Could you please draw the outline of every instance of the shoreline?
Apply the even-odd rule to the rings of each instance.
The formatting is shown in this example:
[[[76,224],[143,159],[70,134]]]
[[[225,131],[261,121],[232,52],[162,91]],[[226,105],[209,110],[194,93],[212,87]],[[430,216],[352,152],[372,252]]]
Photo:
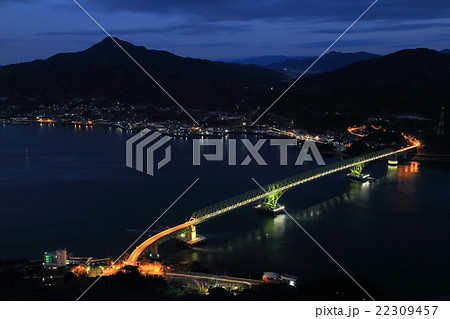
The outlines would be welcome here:
[[[450,154],[430,154],[425,153],[421,154],[416,154],[410,158],[411,161],[415,161],[421,163],[426,163],[424,162],[433,163],[433,162],[440,163],[450,163]]]

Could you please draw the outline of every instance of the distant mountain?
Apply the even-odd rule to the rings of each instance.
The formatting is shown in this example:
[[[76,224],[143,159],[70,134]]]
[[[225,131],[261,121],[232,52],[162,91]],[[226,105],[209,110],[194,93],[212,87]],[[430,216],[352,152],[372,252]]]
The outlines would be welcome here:
[[[124,100],[128,102],[151,103],[157,105],[173,104],[171,100],[132,62],[110,38],[105,38],[103,41],[82,52],[58,54],[48,59],[0,67],[0,96],[53,97],[91,97]],[[255,67],[224,63],[205,60],[180,57],[165,51],[148,50],[141,46],[135,46],[130,43],[117,39],[124,48],[181,103],[188,107],[208,109],[233,109],[236,105],[252,107],[267,99],[266,95],[271,93],[271,87],[276,87],[281,84],[282,75],[272,71]]]
[[[450,54],[450,49],[444,49],[438,52],[442,53],[449,54]]]
[[[321,73],[335,70],[346,66],[356,62],[367,60],[380,56],[378,55],[365,52],[349,53],[343,53],[332,51],[321,58],[308,72],[309,74],[314,73]],[[288,59],[281,62],[272,64],[266,67],[267,68],[275,71],[284,73],[290,76],[297,76],[304,72],[316,59],[318,57],[311,57],[298,60],[300,59]]]
[[[301,60],[307,57],[305,57],[300,56],[296,57],[290,57],[282,55],[265,55],[267,56],[249,57],[240,59],[230,60],[224,60],[224,62],[238,63],[240,64],[249,65],[268,66],[272,64],[279,63],[286,60],[290,59],[294,59]]]
[[[333,71],[308,75],[293,87],[270,111],[283,115],[295,117],[302,123],[316,124],[318,120],[328,119],[325,114],[335,113],[346,114],[335,121],[340,122],[344,119],[350,119],[353,115],[370,116],[385,113],[418,113],[434,118],[438,117],[440,108],[450,104],[450,55],[427,49],[414,49],[401,51],[380,57],[364,52],[349,54],[332,52],[323,57],[322,63],[318,65],[316,71],[340,67]],[[73,53],[58,54],[48,59],[0,67],[0,97],[38,97],[54,99],[72,97],[118,99],[123,102],[152,104],[158,106],[174,105],[171,101],[108,37],[99,43],[84,51]],[[180,57],[165,51],[148,50],[117,39],[124,48],[184,106],[208,110],[235,110],[238,104],[240,110],[266,106],[276,99],[291,82],[286,82],[281,73],[259,67]],[[360,62],[348,64],[356,60]]]
[[[401,51],[381,57],[355,63],[331,72],[307,76],[287,94],[273,110],[296,115],[305,119],[305,114],[320,116],[325,112],[338,112],[348,114],[356,114],[375,115],[385,113],[391,114],[406,113],[418,113],[428,115],[435,118],[439,116],[440,108],[450,104],[450,55],[427,49],[412,49]]]

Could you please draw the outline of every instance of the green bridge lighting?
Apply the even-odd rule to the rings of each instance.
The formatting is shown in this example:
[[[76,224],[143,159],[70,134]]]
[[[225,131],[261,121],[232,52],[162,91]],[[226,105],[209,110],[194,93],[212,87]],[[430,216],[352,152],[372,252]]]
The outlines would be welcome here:
[[[359,175],[361,174],[364,167],[365,167],[365,163],[360,163],[362,164],[359,164],[350,168],[350,171],[352,174]]]
[[[276,192],[269,195],[263,199],[263,205],[268,208],[273,209],[277,208],[277,205],[278,201],[283,194],[283,193],[281,190],[280,192]],[[272,184],[268,186],[267,191],[269,193],[278,189],[279,188],[281,188],[278,185]]]

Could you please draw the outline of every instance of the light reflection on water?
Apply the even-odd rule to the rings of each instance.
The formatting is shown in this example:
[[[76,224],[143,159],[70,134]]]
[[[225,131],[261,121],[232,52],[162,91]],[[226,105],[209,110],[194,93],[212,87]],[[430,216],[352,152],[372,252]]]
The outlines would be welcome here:
[[[360,184],[348,183],[347,191],[308,207],[301,208],[289,198],[289,192],[280,199],[280,203],[291,202],[285,208],[296,220],[322,244],[329,248],[330,253],[357,274],[363,273],[370,279],[389,289],[413,295],[444,295],[448,290],[447,286],[431,272],[423,273],[424,269],[432,267],[433,263],[443,264],[448,256],[438,247],[444,245],[447,228],[440,223],[450,226],[448,214],[444,216],[445,207],[441,205],[440,214],[441,221],[430,219],[430,214],[425,207],[429,202],[423,195],[421,176],[421,165],[416,162],[407,163],[396,166],[386,166],[378,162],[368,167],[369,171],[375,169],[375,173],[378,177],[372,182]],[[250,271],[279,271],[296,273],[307,272],[339,272],[331,266],[330,260],[321,256],[318,248],[308,244],[309,240],[287,214],[274,217],[261,216],[259,226],[242,234],[237,233],[234,237],[223,238],[224,242],[213,241],[206,246],[218,248],[198,249],[195,254],[196,260],[204,262],[215,271],[226,269],[237,271],[244,268]],[[431,248],[422,241],[427,240],[425,236],[442,244]],[[419,250],[423,257],[419,260],[415,259],[414,267],[411,267],[411,259]],[[175,258],[189,258],[189,250],[175,254]],[[428,233],[426,223],[434,223],[433,233]],[[441,272],[441,276],[450,279],[450,272],[446,270]]]
[[[0,215],[0,238],[1,252],[12,255],[39,257],[43,250],[66,246],[77,255],[92,255],[119,254],[136,236],[130,229],[141,229],[162,212],[178,193],[199,174],[203,174],[201,180],[187,197],[155,226],[154,230],[177,224],[189,216],[192,211],[206,205],[254,188],[249,176],[260,176],[261,184],[294,174],[306,168],[285,168],[280,172],[266,168],[221,166],[220,170],[204,167],[204,171],[194,171],[186,162],[176,162],[159,176],[151,178],[124,167],[124,140],[130,135],[119,129],[86,127],[81,125],[62,127],[45,124],[33,127],[3,126],[1,135],[0,198],[4,215]],[[375,282],[387,287],[422,292],[425,297],[448,293],[445,283],[450,281],[450,270],[444,266],[447,261],[449,219],[449,187],[450,173],[448,168],[423,165],[413,162],[392,167],[383,162],[375,162],[364,168],[377,178],[372,183],[358,184],[345,181],[345,171],[288,191],[280,200],[291,215],[353,273],[360,274]],[[224,271],[244,275],[248,272],[277,271],[295,274],[306,272],[326,273],[339,271],[286,215],[271,217],[258,215],[247,206],[199,226],[198,233],[207,237],[207,244],[193,250],[181,249],[170,241],[161,247],[160,252],[165,260],[178,261],[189,260],[202,262],[212,271]],[[175,141],[177,149],[187,152],[190,144],[188,139],[180,138]]]

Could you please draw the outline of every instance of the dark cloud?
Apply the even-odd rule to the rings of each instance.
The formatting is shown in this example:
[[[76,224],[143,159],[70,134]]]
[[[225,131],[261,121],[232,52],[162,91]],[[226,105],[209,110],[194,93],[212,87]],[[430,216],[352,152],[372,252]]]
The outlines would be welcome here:
[[[370,27],[358,26],[358,32],[366,33],[369,32],[394,31],[410,31],[427,29],[436,28],[450,28],[450,22],[445,23],[443,22],[437,22],[429,21],[431,22],[415,23],[395,24],[395,25],[384,23],[380,23],[375,26]],[[341,28],[327,28],[321,29],[319,25],[319,29],[312,32],[319,33],[326,33],[337,34],[342,32],[344,30]]]
[[[100,30],[73,30],[71,31],[55,31],[43,32],[35,33],[32,35],[39,36],[65,36],[70,35],[91,36],[96,36],[104,34],[104,32]]]
[[[366,40],[368,39],[352,39],[350,40],[342,39],[338,42],[339,46],[352,47],[364,46],[369,44],[372,45],[377,45],[386,44],[386,40],[374,39]],[[301,48],[320,48],[324,49],[328,47],[334,40],[335,39],[331,39],[328,41],[318,41],[302,43],[295,43],[287,46],[290,46],[288,47]]]
[[[439,42],[443,43],[446,42],[450,43],[450,34],[448,33],[438,33],[433,35],[428,38],[428,42],[432,43],[435,42]],[[450,44],[448,47],[450,48]]]
[[[170,46],[172,47],[193,48],[198,48],[196,47],[205,48],[224,48],[237,47],[241,48],[250,46],[247,42],[206,42],[204,43],[184,43],[174,44]]]
[[[95,6],[105,11],[123,11],[146,12],[170,14],[177,14],[195,17],[203,21],[246,21],[258,19],[306,19],[310,20],[319,19],[326,21],[352,21],[374,1],[370,0],[322,0],[318,1],[312,0],[250,0],[246,1],[228,0],[218,0],[214,1],[206,0],[137,0],[133,1],[111,0],[91,0],[85,4],[91,7]],[[427,19],[440,17],[445,19],[450,13],[449,0],[379,0],[364,19],[368,20],[375,19]]]
[[[1,37],[0,38],[0,46],[1,46],[12,43],[16,42],[20,41],[19,40],[15,38]]]
[[[165,34],[169,33],[185,35],[192,34],[232,34],[238,32],[249,31],[250,27],[247,25],[229,25],[214,23],[202,23],[198,24],[194,23],[183,23],[174,25],[150,28],[115,29],[108,30],[109,33],[115,35],[128,35],[152,33],[155,34]],[[55,31],[34,33],[34,35],[48,36],[63,35],[97,36],[104,34],[101,30],[73,30],[71,31]]]
[[[76,0],[113,35],[133,43],[144,45],[149,44],[165,50],[176,49],[176,54],[215,58],[228,58],[237,56],[273,54],[296,55],[315,55],[326,47],[340,34],[374,1],[372,0],[174,0]],[[6,6],[8,13],[2,16],[3,33],[0,37],[3,59],[10,61],[35,57],[39,51],[40,56],[82,48],[82,44],[88,45],[105,36],[72,0],[0,0],[0,9]],[[378,0],[371,10],[336,45],[336,49],[363,50],[379,53],[388,53],[394,45],[406,47],[431,46],[439,48],[448,47],[449,39],[447,35],[450,24],[450,0]],[[30,43],[28,51],[11,43],[13,37]]]
[[[20,3],[27,4],[39,2],[36,0],[0,0],[0,7],[3,6],[14,4]]]

